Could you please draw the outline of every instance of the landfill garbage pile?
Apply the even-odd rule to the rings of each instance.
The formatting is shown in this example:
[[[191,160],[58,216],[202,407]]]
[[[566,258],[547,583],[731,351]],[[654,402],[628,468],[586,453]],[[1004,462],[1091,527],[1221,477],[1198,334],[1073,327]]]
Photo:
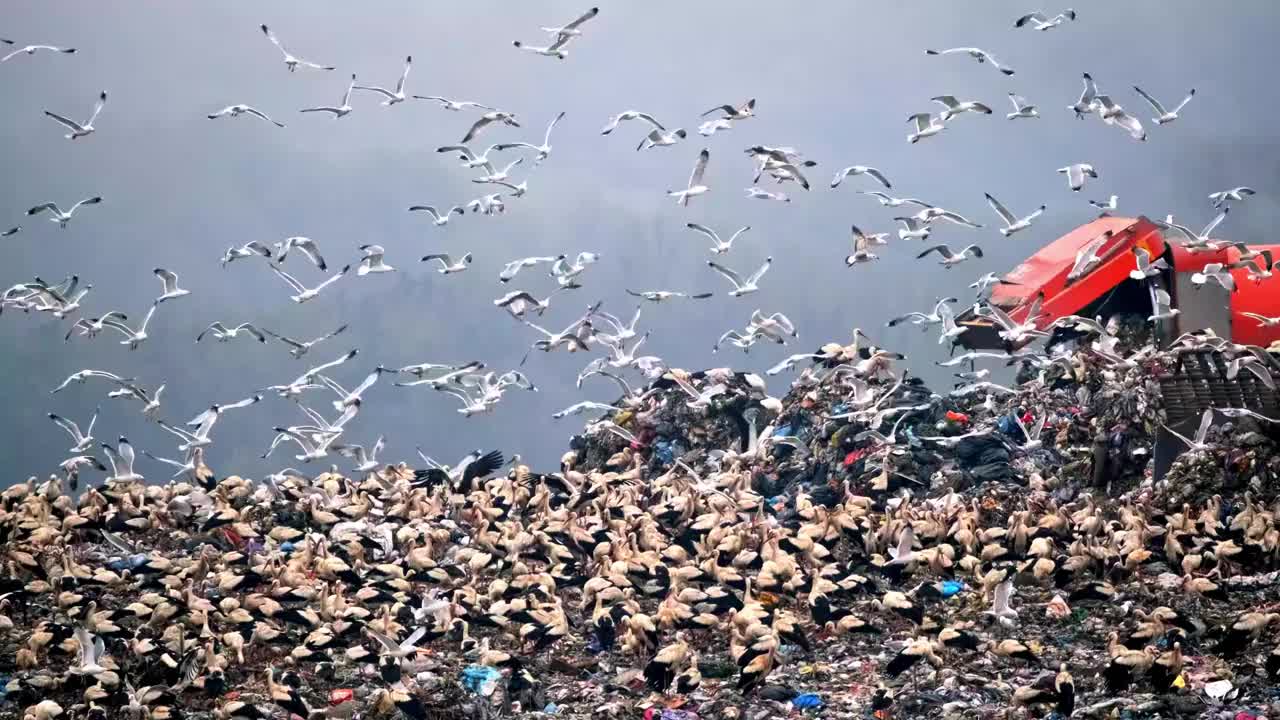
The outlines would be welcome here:
[[[1005,389],[970,367],[955,390],[932,390],[896,367],[902,357],[855,341],[784,362],[769,374],[798,373],[784,398],[769,397],[763,377],[726,371],[667,371],[642,392],[629,393],[573,441],[558,472],[540,474],[519,463],[506,471],[501,452],[475,453],[457,467],[416,470],[400,463],[354,478],[333,470],[308,478],[289,470],[256,482],[198,467],[191,478],[161,486],[114,482],[73,497],[59,478],[16,485],[3,493],[0,532],[7,573],[0,580],[0,716],[30,718],[472,718],[557,716],[602,718],[945,717],[1280,718],[1280,492],[1270,421],[1236,411],[1228,424],[1204,428],[1159,484],[1150,475],[1153,435],[1163,419],[1152,377],[1164,353],[1118,364],[1084,346],[1050,360],[1017,356],[1037,379]]]

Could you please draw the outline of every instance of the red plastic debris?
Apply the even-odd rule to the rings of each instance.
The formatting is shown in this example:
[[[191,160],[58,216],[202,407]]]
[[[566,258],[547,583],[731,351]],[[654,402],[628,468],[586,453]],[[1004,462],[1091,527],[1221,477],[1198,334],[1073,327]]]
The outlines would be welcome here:
[[[349,701],[353,699],[354,695],[353,689],[345,688],[331,690],[329,700],[331,706],[336,706]]]
[[[871,448],[863,448],[849,452],[845,458],[843,463],[846,467],[852,465],[867,455],[871,450]]]
[[[241,547],[245,542],[243,538],[229,528],[223,528],[223,533],[225,538],[236,547]]]
[[[946,420],[963,424],[968,424],[970,419],[967,414],[953,411],[948,411],[946,414]]]

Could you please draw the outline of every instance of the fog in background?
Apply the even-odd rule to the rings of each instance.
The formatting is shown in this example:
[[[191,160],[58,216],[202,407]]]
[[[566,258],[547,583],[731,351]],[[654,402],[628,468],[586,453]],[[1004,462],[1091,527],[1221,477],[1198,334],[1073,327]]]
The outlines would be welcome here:
[[[908,354],[907,366],[942,388],[936,331],[883,327],[887,318],[951,294],[971,299],[967,284],[984,271],[1000,272],[1097,213],[1085,201],[1119,194],[1121,214],[1175,215],[1196,229],[1213,217],[1206,194],[1243,183],[1260,189],[1218,229],[1223,238],[1270,241],[1277,173],[1275,3],[1074,2],[1079,20],[1047,32],[1012,28],[1027,3],[707,2],[697,4],[604,2],[564,62],[516,51],[510,41],[546,44],[538,26],[568,23],[587,2],[380,2],[56,3],[8,2],[2,35],[18,42],[76,46],[76,55],[22,55],[0,66],[2,162],[0,223],[25,230],[0,242],[4,286],[39,277],[54,282],[73,272],[95,287],[83,302],[87,317],[121,309],[136,324],[161,289],[152,267],[172,268],[192,295],[160,306],[142,348],[131,353],[110,329],[94,340],[61,339],[72,321],[8,310],[0,317],[0,462],[6,483],[52,472],[71,443],[44,415],[54,411],[83,424],[100,403],[99,440],[126,434],[138,448],[177,458],[172,436],[144,420],[136,401],[109,400],[100,381],[49,394],[70,372],[93,367],[136,378],[150,390],[165,382],[162,416],[183,423],[213,403],[237,400],[356,347],[361,355],[333,375],[354,386],[376,365],[483,360],[492,370],[514,369],[537,334],[494,307],[491,300],[514,288],[544,296],[555,286],[544,267],[524,271],[507,287],[496,280],[503,263],[516,257],[594,251],[602,256],[538,323],[557,331],[595,301],[628,318],[637,304],[623,288],[716,291],[712,300],[645,306],[640,329],[653,331],[644,349],[686,369],[729,365],[757,371],[862,327],[880,344]],[[423,388],[374,387],[342,441],[367,444],[386,434],[385,460],[414,459],[415,445],[448,463],[475,447],[517,452],[540,468],[553,465],[582,419],[550,420],[551,413],[581,399],[613,401],[615,386],[598,378],[576,391],[573,379],[591,356],[535,353],[524,368],[541,392],[510,391],[492,414],[463,419],[454,398]],[[297,109],[339,102],[352,71],[367,83],[392,86],[411,53],[410,92],[478,101],[516,112],[524,128],[491,127],[477,142],[540,141],[547,122],[563,109],[552,156],[530,175],[530,160],[513,172],[531,188],[499,217],[466,215],[439,229],[409,204],[458,205],[491,190],[435,147],[457,143],[476,116],[416,100],[386,109],[373,94],[354,94],[355,112],[339,120]],[[894,194],[919,197],[983,222],[981,231],[939,223],[932,240],[957,246],[978,241],[987,256],[948,270],[914,257],[923,245],[894,238],[877,263],[848,269],[849,225],[893,233],[895,213],[854,191],[879,188],[866,176],[827,188],[836,168],[856,163],[878,166],[894,181]],[[361,243],[382,244],[396,273],[343,279],[302,307],[260,258],[217,266],[228,245],[314,237],[334,269],[357,261]],[[305,422],[292,402],[271,396],[218,422],[207,460],[217,473],[259,477],[293,462],[294,445],[261,462],[273,426]],[[789,205],[745,198],[753,168],[742,149],[757,143],[796,147],[818,163],[808,194],[788,183]],[[708,241],[684,228],[690,220],[729,232],[752,225],[722,262],[745,273],[774,256],[760,293],[736,300],[706,264]],[[296,362],[279,343],[192,341],[212,321],[247,322],[306,339],[349,322],[352,329]],[[800,342],[710,353],[717,335],[746,321],[754,308],[787,313],[799,326]],[[1079,95],[1083,70],[1150,128],[1145,144],[1094,117],[1078,122],[1066,108]],[[928,99],[941,93],[984,101],[996,114],[958,116],[941,135],[909,146],[907,116],[937,109]],[[601,137],[609,115],[639,109],[692,136],[676,147],[634,151],[647,128],[635,121]],[[757,97],[757,116],[708,139],[695,134],[702,110]],[[111,93],[94,135],[71,143],[43,109],[82,119],[102,89]],[[1019,215],[1049,205],[1032,229],[1005,240],[982,196],[990,191]],[[710,148],[709,193],[681,209],[663,193],[684,186],[700,148]],[[45,200],[67,205],[99,193],[105,202],[82,210],[65,230],[23,212]],[[1134,83],[1173,106],[1191,86],[1199,93],[1174,124],[1155,128]],[[1018,71],[1010,78],[962,56],[928,57],[923,49],[979,45]],[[293,53],[340,69],[288,73],[258,24],[268,23]],[[475,255],[470,271],[445,278],[417,259],[430,251]],[[250,117],[209,121],[204,115],[232,103],[248,103],[289,124],[282,130]],[[1092,162],[1101,176],[1075,195],[1055,169],[1074,162]],[[1006,121],[1011,91],[1040,106],[1041,119]],[[310,286],[325,275],[292,256],[283,267]],[[168,477],[168,469],[140,457],[139,468],[151,481]],[[307,402],[326,409],[333,394],[318,391]],[[770,379],[773,395],[785,393],[789,375]]]

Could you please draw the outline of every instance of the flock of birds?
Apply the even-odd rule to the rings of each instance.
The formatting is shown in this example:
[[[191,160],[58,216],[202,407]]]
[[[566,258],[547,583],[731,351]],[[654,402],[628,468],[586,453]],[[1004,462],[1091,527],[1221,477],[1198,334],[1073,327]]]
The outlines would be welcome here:
[[[1114,535],[1094,504],[1070,515],[1055,506],[1013,516],[1007,528],[983,528],[979,510],[958,502],[915,507],[906,502],[881,519],[866,498],[850,496],[836,510],[805,506],[801,528],[790,534],[737,510],[763,506],[744,473],[728,469],[712,491],[688,468],[645,479],[636,455],[613,474],[577,471],[571,452],[559,474],[538,475],[521,466],[500,479],[501,454],[476,451],[451,468],[422,455],[427,471],[380,462],[384,437],[362,445],[344,439],[372,389],[387,376],[402,388],[424,386],[457,399],[463,417],[492,412],[508,392],[538,390],[522,369],[490,370],[481,362],[365,368],[354,384],[334,378],[361,354],[353,349],[231,403],[214,403],[184,424],[167,421],[161,393],[128,374],[86,368],[67,377],[52,393],[94,381],[110,387],[107,397],[137,401],[143,416],[175,437],[176,457],[142,454],[187,482],[147,487],[130,440],[97,441],[97,411],[86,424],[49,414],[73,441],[55,489],[21,484],[5,493],[0,525],[7,536],[46,549],[66,542],[68,534],[98,531],[129,570],[92,569],[67,553],[53,574],[32,554],[10,549],[1,599],[12,610],[48,583],[73,621],[41,624],[18,663],[33,668],[42,652],[78,646],[79,659],[64,680],[85,682],[91,709],[116,702],[134,717],[160,718],[153,708],[197,687],[219,695],[228,664],[284,638],[294,663],[331,663],[340,647],[353,662],[373,658],[387,683],[378,700],[419,718],[425,710],[404,684],[419,642],[449,637],[485,664],[508,668],[533,683],[518,656],[471,639],[469,627],[492,626],[532,652],[547,648],[571,632],[559,588],[582,587],[581,608],[598,643],[647,658],[643,677],[655,691],[697,687],[697,649],[685,633],[727,626],[743,691],[757,689],[776,664],[783,641],[808,647],[801,618],[758,594],[806,594],[814,628],[828,634],[881,632],[873,621],[834,601],[875,592],[875,583],[830,558],[833,546],[851,538],[873,564],[897,574],[958,563],[990,563],[992,553],[1017,555],[1037,581],[1053,578],[1062,588],[1091,568],[1102,578],[1136,571],[1134,538],[1176,540],[1227,572],[1231,543],[1188,516],[1153,519],[1130,507],[1119,518],[1130,532]],[[618,386],[624,407],[643,408],[651,393],[634,390],[623,372],[675,381],[693,409],[707,408],[728,386],[692,379],[654,355],[638,354],[650,335],[638,328],[640,306],[627,321],[594,304],[555,333],[537,323],[561,293],[579,290],[599,252],[513,258],[498,274],[504,285],[539,267],[555,282],[548,294],[516,289],[492,301],[531,333],[530,351],[602,352],[577,377],[578,388],[593,377]],[[414,98],[476,117],[459,142],[443,146],[486,192],[462,205],[413,205],[439,229],[466,215],[496,216],[528,193],[531,173],[552,160],[559,111],[538,139],[478,145],[480,137],[524,128],[516,113],[476,102],[407,92],[413,58],[408,55],[394,87],[360,83],[353,73],[339,103],[300,109],[341,119],[355,112],[360,97],[377,97],[387,108]],[[312,480],[290,467],[261,482],[214,480],[205,462],[219,420],[274,395],[294,402],[303,419],[274,429],[263,459],[289,444],[299,464],[339,455],[349,460],[357,480],[329,471]],[[119,310],[87,311],[82,304],[93,287],[74,274],[55,284],[36,278],[4,290],[0,307],[75,319],[63,339],[110,337],[133,350],[147,342],[157,310],[190,300],[175,270],[154,268],[162,290],[140,318]],[[276,243],[253,241],[227,248],[220,265],[239,273],[264,263],[294,303],[307,303],[346,278],[395,272],[382,245],[361,245],[361,256],[332,270],[317,240],[290,236]],[[886,669],[893,677],[921,658],[939,665],[936,649],[986,650],[1005,658],[1032,660],[1037,653],[1016,639],[979,643],[969,628],[943,627],[936,643],[925,638],[927,583],[906,594],[889,589],[875,603],[887,620],[913,622],[916,637]],[[920,208],[897,217],[899,242],[929,239],[938,221],[978,231],[984,224],[918,198],[891,196],[894,185],[882,169],[854,163],[837,171],[829,185],[870,182],[860,193],[890,208]],[[188,560],[138,553],[121,533],[160,528],[298,544],[294,554],[206,550]],[[748,197],[789,203],[786,187],[808,192],[815,162],[793,147],[754,145],[744,151],[756,167]],[[1115,349],[1111,329],[1074,316],[1042,328],[1036,306],[1021,323],[982,299],[1002,279],[989,272],[974,282],[976,312],[998,324],[1000,337],[1017,346],[1062,326],[1099,333],[1104,357]],[[725,279],[724,294],[737,299],[758,292],[774,258],[753,266],[727,262],[749,225],[728,233],[691,221],[686,228],[710,241],[708,268]],[[342,335],[347,325],[306,341],[248,322],[218,321],[197,334],[195,341],[279,343],[297,360]],[[1066,109],[1147,140],[1147,128],[1085,73],[1081,96]],[[941,110],[911,115],[911,144],[938,136],[960,117],[993,114],[984,102],[946,94],[932,99]],[[788,316],[756,309],[745,327],[728,330],[714,345],[787,344],[800,335]],[[637,151],[683,145],[690,134],[637,109],[608,117],[603,136],[642,124]],[[1219,215],[1198,234],[1168,217],[1161,227],[1191,250],[1221,248],[1209,234],[1253,189],[1239,186],[1209,195]],[[545,27],[546,45],[514,41],[520,51],[563,60],[600,12],[594,8],[563,26]],[[1129,670],[1178,672],[1182,658],[1114,649],[1115,687],[1128,687]],[[707,139],[757,115],[753,98],[707,109],[695,131]],[[963,332],[946,297],[930,311],[897,316],[889,324],[939,325],[939,343],[955,344]],[[996,622],[1010,625],[1012,570],[1009,566],[980,575]],[[686,184],[666,194],[684,208],[713,190],[705,183],[711,150],[702,148]],[[318,717],[294,684],[267,674],[270,701],[301,717]],[[848,267],[873,263],[891,235],[854,227]],[[984,255],[980,245],[928,245],[916,253],[949,269]],[[987,193],[1003,237],[1030,229],[1047,207],[1021,214]],[[148,591],[128,607],[104,609],[80,590],[128,585]],[[27,210],[64,227],[104,199],[93,195],[65,209],[51,201]],[[107,106],[105,90],[83,123],[46,110],[73,141],[90,137]],[[1070,705],[1072,680],[1065,666],[1052,682],[1017,697]],[[709,299],[710,291],[627,288],[628,294],[649,303]],[[292,54],[270,27],[260,26],[290,72],[336,69]],[[1280,615],[1254,613],[1226,631],[1232,644],[1255,638]],[[1262,509],[1249,506],[1231,524],[1243,541],[1274,553],[1274,539],[1248,535]],[[1011,77],[1015,71],[982,48],[926,50],[939,57],[965,56]],[[1014,27],[1046,31],[1077,21],[1075,11],[1019,17]],[[234,104],[207,114],[211,120],[249,116],[283,129],[287,125],[249,104]],[[445,277],[470,270],[472,253],[423,255]],[[1135,85],[1160,127],[1177,120],[1196,90],[1171,109]],[[1083,161],[1056,170],[1077,193],[1099,172]],[[222,718],[267,718],[271,710],[235,700],[218,708]],[[1101,581],[1076,586],[1071,600],[1114,599],[1115,589]],[[1009,122],[1039,118],[1038,106],[1010,91]],[[1106,235],[1081,250],[1072,277],[1096,267]],[[80,473],[91,467],[108,474],[102,488],[89,488],[72,508]],[[614,413],[619,406],[584,400],[553,416]],[[1272,258],[1242,246],[1252,276],[1270,277]],[[1180,614],[1164,608],[1149,619],[1163,631],[1186,627]],[[261,512],[281,513],[296,506],[299,525],[266,526]],[[1195,282],[1233,283],[1230,267],[1210,265]],[[45,52],[71,54],[76,49],[31,44],[0,59]],[[1161,263],[1136,254],[1134,277],[1155,275]],[[772,367],[770,376],[824,355],[802,353]],[[1178,312],[1159,293],[1152,320]],[[1091,204],[1106,215],[1118,207],[1115,195]],[[989,391],[985,370],[961,374]],[[654,613],[640,610],[643,597],[664,598]],[[43,703],[29,717],[44,720],[59,714]],[[623,428],[603,420],[592,427],[626,437]],[[216,606],[201,594],[212,586],[223,594]],[[419,600],[413,582],[437,586]],[[952,366],[984,355],[970,353],[943,364]],[[665,632],[675,631],[675,643],[659,646]]]

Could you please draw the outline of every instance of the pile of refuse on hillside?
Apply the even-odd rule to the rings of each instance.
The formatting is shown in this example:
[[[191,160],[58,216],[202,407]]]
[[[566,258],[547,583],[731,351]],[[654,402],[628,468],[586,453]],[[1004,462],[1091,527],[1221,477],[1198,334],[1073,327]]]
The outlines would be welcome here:
[[[1280,460],[1269,418],[1233,407],[1210,412],[1182,454],[1157,481],[1152,471],[1155,435],[1165,420],[1156,376],[1180,349],[1122,357],[1081,346],[1059,355],[969,359],[1021,363],[1017,387],[999,386],[973,364],[956,363],[957,388],[932,389],[900,368],[903,358],[855,339],[783,362],[765,377],[722,369],[692,373],[674,369],[617,401],[573,439],[555,473],[506,464],[502,452],[476,453],[457,466],[423,469],[394,464],[361,476],[283,472],[256,482],[201,466],[189,478],[162,486],[112,483],[72,495],[61,478],[21,483],[3,493],[0,531],[6,570],[0,581],[0,715],[27,718],[642,718],[933,717],[1280,718]],[[793,379],[781,399],[766,390]]]

